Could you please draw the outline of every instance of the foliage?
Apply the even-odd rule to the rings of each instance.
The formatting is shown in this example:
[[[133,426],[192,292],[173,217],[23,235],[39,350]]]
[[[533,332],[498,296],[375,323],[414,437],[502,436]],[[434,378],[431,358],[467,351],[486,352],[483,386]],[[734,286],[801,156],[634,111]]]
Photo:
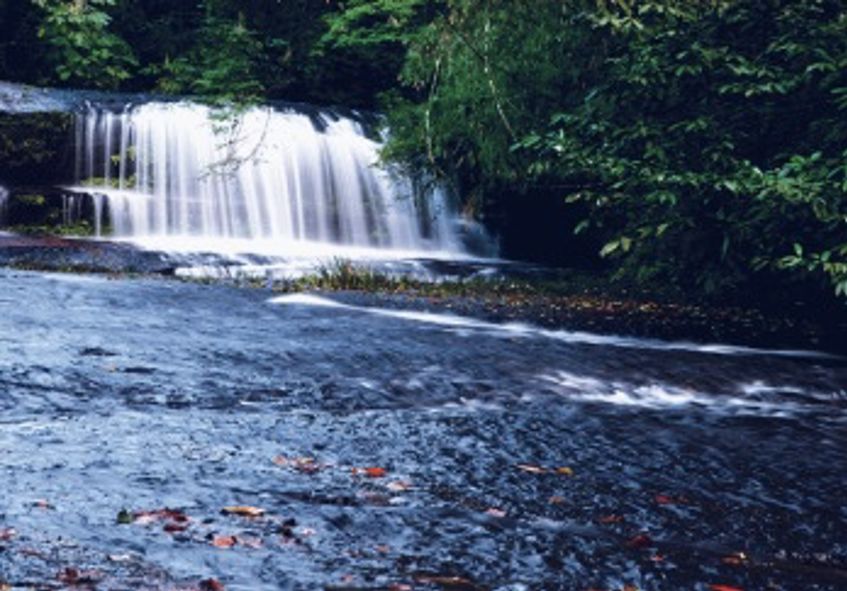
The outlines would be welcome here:
[[[38,34],[50,47],[46,57],[53,67],[56,78],[62,82],[73,84],[88,84],[100,88],[117,88],[124,81],[131,77],[133,68],[138,64],[131,48],[124,40],[109,30],[111,18],[105,9],[115,6],[117,0],[32,0],[44,13],[44,18]]]
[[[269,3],[244,0],[1,0],[0,75],[32,82],[186,93],[236,110],[271,97],[383,109],[392,136],[382,157],[407,168],[448,179],[465,199],[469,212],[534,238],[546,218],[517,223],[541,199],[568,200],[578,224],[562,219],[557,243],[578,249],[572,230],[603,246],[600,253],[621,277],[706,294],[754,293],[765,285],[802,285],[808,294],[829,283],[839,295],[847,295],[847,12],[843,0],[545,0],[526,2],[503,0],[279,0]],[[221,125],[237,120],[224,108]]]
[[[607,50],[583,78],[591,81],[573,104],[554,115],[545,132],[525,136],[518,147],[534,157],[526,171],[534,177],[553,176],[568,187],[567,199],[590,204],[593,216],[577,229],[598,231],[609,238],[600,254],[621,258],[621,272],[646,279],[659,278],[708,292],[743,289],[758,270],[788,270],[798,279],[820,274],[830,280],[839,294],[847,294],[847,13],[841,2],[784,0],[765,3],[746,1],[684,5],[658,1],[641,3],[637,12],[594,12],[582,16]]]
[[[321,39],[321,43],[338,47],[383,46],[393,44],[407,44],[414,38],[416,31],[415,23],[420,23],[419,17],[428,4],[435,4],[424,0],[350,0],[341,11],[328,14],[325,20],[328,24],[328,29]]]
[[[264,47],[254,32],[247,28],[242,21],[232,21],[209,15],[205,20],[198,34],[197,43],[184,55],[172,60],[168,60],[162,65],[158,88],[164,92],[178,94],[190,94],[208,99],[220,104],[247,104],[257,102],[264,94],[264,88],[256,73]]]

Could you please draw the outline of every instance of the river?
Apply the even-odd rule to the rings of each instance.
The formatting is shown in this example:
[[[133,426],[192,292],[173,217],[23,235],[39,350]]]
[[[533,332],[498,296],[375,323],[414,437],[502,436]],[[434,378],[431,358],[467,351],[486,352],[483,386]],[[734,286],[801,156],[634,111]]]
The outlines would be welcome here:
[[[1,271],[0,276],[0,579],[15,588],[207,589],[214,578],[229,590],[300,589],[721,589],[844,589],[847,584],[847,393],[847,363],[842,359],[810,354],[644,341],[488,323],[457,317],[370,308],[341,296],[276,296],[266,291],[155,280]],[[221,515],[224,506],[259,507],[263,516]],[[179,513],[149,513],[166,507]]]

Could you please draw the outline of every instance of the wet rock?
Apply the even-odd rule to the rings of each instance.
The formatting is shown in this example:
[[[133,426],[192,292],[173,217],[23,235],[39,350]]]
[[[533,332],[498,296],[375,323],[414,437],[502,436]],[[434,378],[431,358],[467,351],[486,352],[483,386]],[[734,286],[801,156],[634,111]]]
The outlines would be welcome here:
[[[103,273],[129,273],[174,275],[176,265],[161,253],[140,250],[127,244],[79,239],[68,239],[52,236],[26,236],[0,233],[0,265],[29,270],[64,271]]]

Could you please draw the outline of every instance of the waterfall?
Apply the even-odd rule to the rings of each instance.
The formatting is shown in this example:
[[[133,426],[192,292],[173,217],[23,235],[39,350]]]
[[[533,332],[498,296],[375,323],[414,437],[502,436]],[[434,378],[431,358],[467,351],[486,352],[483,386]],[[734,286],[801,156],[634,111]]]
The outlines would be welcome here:
[[[184,103],[150,103],[116,112],[92,108],[78,117],[76,132],[76,174],[79,182],[94,199],[96,233],[105,233],[107,224],[115,237],[167,237],[176,236],[273,241],[281,245],[312,242],[392,249],[461,253],[462,249],[456,230],[458,217],[442,189],[430,189],[422,199],[413,180],[377,164],[380,143],[368,137],[359,121],[326,113],[311,116],[297,112],[258,108],[224,119],[206,106]]]

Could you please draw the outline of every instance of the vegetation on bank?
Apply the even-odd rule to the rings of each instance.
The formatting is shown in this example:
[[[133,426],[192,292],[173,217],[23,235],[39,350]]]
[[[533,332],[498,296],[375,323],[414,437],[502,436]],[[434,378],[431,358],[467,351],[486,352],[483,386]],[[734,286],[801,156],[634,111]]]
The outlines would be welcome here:
[[[416,309],[492,320],[498,322],[521,322],[553,329],[584,330],[598,333],[705,342],[725,342],[770,347],[818,347],[843,352],[842,334],[847,328],[847,315],[818,307],[794,308],[789,313],[774,302],[756,302],[763,305],[716,305],[697,300],[667,284],[645,286],[641,281],[621,280],[610,285],[604,273],[571,269],[539,276],[506,270],[503,275],[442,278],[435,281],[402,274],[387,273],[344,259],[336,259],[301,277],[284,279],[243,276],[235,272],[223,282],[259,289],[270,289],[278,293],[340,293],[365,305],[383,308]],[[214,283],[223,279],[205,278],[198,281]]]
[[[808,300],[847,295],[847,4],[842,0],[559,0],[329,0],[325,2],[214,0],[187,3],[158,0],[0,0],[0,77],[35,83],[191,93],[222,104],[243,104],[274,97],[383,109],[393,132],[384,157],[401,166],[447,178],[465,198],[467,209],[501,231],[535,243],[532,255],[543,260],[549,250],[595,249],[618,278],[714,297],[730,298],[781,290]],[[556,227],[554,241],[540,229]]]

